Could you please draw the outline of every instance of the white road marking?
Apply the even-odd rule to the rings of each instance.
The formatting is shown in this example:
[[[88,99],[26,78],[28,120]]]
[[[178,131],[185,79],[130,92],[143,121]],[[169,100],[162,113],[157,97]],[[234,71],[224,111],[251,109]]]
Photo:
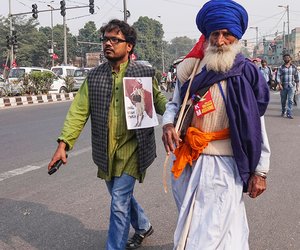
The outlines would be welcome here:
[[[26,173],[32,171],[45,167],[48,165],[49,161],[44,161],[37,165],[29,165],[19,168],[2,173],[0,173],[0,181],[11,178],[15,176],[21,175]],[[68,154],[71,157],[80,155],[89,151],[91,151],[91,147],[87,147],[73,152]]]

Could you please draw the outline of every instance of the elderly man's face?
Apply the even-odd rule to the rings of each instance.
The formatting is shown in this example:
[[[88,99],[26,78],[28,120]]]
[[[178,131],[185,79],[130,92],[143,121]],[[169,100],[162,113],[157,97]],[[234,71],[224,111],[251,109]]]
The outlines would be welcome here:
[[[221,30],[217,30],[211,33],[209,39],[209,41],[212,46],[221,47],[224,45],[229,45],[234,43],[237,42],[237,38],[232,35],[227,29],[223,29]]]

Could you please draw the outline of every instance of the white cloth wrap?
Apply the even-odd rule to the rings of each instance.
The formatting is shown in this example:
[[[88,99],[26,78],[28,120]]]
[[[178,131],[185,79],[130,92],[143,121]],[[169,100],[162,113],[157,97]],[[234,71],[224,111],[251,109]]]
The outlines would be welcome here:
[[[232,250],[245,250],[249,249],[248,242],[249,231],[248,226],[243,198],[243,186],[234,158],[229,156],[219,156],[201,155],[192,167],[187,166],[180,177],[176,181],[172,175],[172,187],[173,193],[179,212],[179,216],[174,236],[174,250],[213,250],[217,249]]]

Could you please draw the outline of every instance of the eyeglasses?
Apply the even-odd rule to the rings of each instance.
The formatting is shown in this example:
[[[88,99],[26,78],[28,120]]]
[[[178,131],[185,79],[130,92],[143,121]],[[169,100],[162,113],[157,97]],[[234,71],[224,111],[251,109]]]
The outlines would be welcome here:
[[[115,37],[101,37],[100,40],[102,43],[105,43],[109,41],[111,44],[117,44],[125,42],[127,42],[126,40]]]

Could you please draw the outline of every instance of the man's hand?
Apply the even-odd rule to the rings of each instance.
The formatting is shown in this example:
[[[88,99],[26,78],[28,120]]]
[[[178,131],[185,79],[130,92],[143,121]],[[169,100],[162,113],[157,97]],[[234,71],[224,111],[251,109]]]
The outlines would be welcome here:
[[[249,180],[248,187],[248,191],[249,197],[254,198],[255,198],[261,194],[266,190],[266,179],[260,176],[253,174],[252,174]]]
[[[283,88],[281,83],[278,83],[278,90],[282,90]]]
[[[162,140],[164,144],[165,149],[167,153],[168,154],[175,151],[176,147],[179,147],[179,144],[181,140],[175,130],[174,125],[170,123],[163,126],[163,131]]]
[[[66,148],[66,144],[62,141],[61,141],[58,146],[51,160],[48,165],[48,169],[49,171],[54,164],[56,162],[61,159],[64,165],[65,164],[67,163]]]

